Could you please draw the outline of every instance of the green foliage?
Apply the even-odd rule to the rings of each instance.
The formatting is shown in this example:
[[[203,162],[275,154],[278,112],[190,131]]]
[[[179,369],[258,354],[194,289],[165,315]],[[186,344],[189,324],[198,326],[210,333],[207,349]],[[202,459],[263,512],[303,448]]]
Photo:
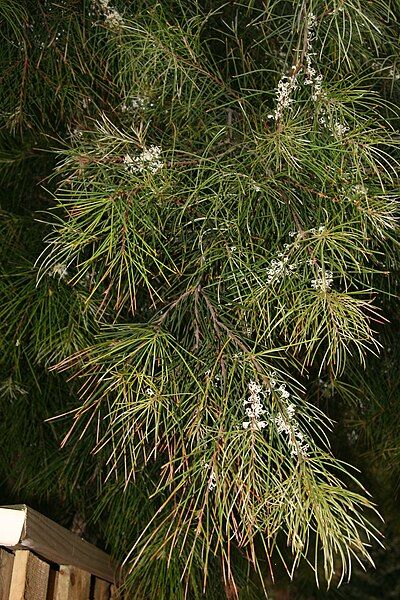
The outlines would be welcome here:
[[[386,469],[386,486],[396,486],[400,433],[397,426],[397,383],[387,374],[398,367],[400,354],[393,350],[388,359],[389,320],[397,320],[398,224],[398,100],[400,85],[397,30],[400,8],[397,2],[319,1],[179,2],[29,1],[0,3],[0,20],[4,41],[0,57],[3,76],[0,85],[0,259],[1,436],[0,473],[7,494],[60,506],[66,515],[84,514],[88,535],[126,562],[124,588],[134,598],[259,598],[274,592],[273,578],[294,577],[297,593],[316,594],[305,582],[311,569],[319,585],[337,585],[350,577],[353,566],[372,564],[380,541],[378,513],[364,486],[376,487]],[[363,471],[357,480],[347,455]]]

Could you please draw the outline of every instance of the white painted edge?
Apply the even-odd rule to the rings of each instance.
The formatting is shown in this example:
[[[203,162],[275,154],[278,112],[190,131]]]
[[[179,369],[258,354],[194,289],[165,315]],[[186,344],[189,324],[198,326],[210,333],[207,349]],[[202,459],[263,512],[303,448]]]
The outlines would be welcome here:
[[[8,547],[16,546],[20,542],[23,531],[26,515],[26,510],[22,509],[17,510],[8,508],[0,508],[0,545]]]

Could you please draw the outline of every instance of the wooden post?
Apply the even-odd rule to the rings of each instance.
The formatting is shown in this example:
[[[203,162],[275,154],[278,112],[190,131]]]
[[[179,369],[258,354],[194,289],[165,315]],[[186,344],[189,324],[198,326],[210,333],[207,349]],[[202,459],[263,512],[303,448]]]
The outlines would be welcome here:
[[[16,550],[14,557],[13,568],[9,593],[9,600],[46,600],[50,566],[32,553],[26,550]]]
[[[104,580],[97,578],[95,579],[94,592],[94,600],[109,600],[110,596],[110,583]]]
[[[58,575],[56,587],[55,600],[89,600],[90,594],[90,582],[91,574],[73,566],[61,565]]]
[[[0,600],[9,600],[9,593],[12,575],[13,565],[14,559],[14,555],[4,549],[0,549]]]

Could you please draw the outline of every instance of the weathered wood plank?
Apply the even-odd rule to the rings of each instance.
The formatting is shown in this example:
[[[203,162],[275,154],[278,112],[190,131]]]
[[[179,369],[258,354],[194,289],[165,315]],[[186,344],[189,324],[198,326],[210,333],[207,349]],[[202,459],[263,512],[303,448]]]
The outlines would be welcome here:
[[[24,524],[19,541],[13,548],[27,548],[49,561],[61,565],[72,565],[110,582],[114,582],[114,568],[109,557],[106,553],[64,528],[25,505],[18,505],[11,507],[1,507],[0,522],[0,545],[8,545],[2,542],[2,519],[7,520],[7,512],[19,511],[24,513]]]
[[[90,582],[91,574],[74,566],[61,565],[58,574],[56,592],[53,600],[89,600],[90,594]]]
[[[50,566],[49,578],[48,585],[46,600],[54,600],[56,592],[58,580],[58,570],[54,566]]]
[[[50,566],[32,553],[26,550],[16,550],[14,558],[11,582],[9,594],[9,600],[46,600]]]
[[[9,595],[10,600],[20,600],[24,599],[24,595],[25,591],[29,551],[16,551],[14,557],[13,569]]]
[[[94,593],[94,600],[109,600],[110,598],[110,583],[104,580],[97,578],[95,578]]]
[[[13,554],[2,548],[0,551],[0,600],[8,600],[12,574],[14,558]]]

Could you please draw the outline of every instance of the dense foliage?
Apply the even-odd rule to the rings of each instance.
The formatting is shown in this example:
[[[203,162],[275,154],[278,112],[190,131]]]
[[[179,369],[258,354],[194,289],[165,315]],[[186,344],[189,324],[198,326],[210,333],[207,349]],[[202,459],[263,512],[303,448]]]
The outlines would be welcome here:
[[[260,598],[289,584],[307,598],[347,581],[355,564],[354,598],[374,594],[360,574],[382,550],[380,512],[389,521],[388,540],[398,539],[395,514],[400,446],[398,307],[398,109],[400,74],[398,32],[400,8],[399,0],[251,0],[244,2],[205,0],[113,2],[106,0],[1,0],[0,167],[0,351],[0,477],[3,502],[27,500],[95,541],[125,561],[125,586],[132,599]]]

